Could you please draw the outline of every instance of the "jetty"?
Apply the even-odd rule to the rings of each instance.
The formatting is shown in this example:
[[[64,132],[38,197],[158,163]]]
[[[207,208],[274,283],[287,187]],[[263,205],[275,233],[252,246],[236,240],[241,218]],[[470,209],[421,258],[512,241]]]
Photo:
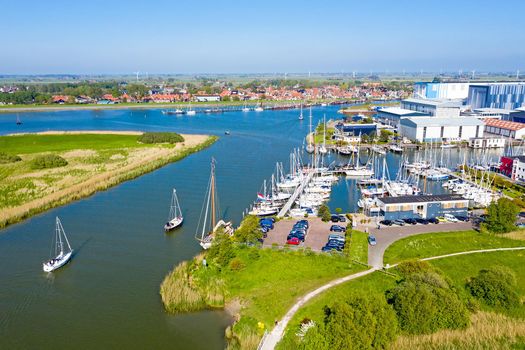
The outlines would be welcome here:
[[[292,195],[281,209],[277,215],[278,218],[282,218],[288,213],[300,194],[302,193],[305,187],[309,184],[316,172],[317,171],[313,169],[309,169],[311,170],[308,170],[306,178],[302,181],[300,185],[297,187]]]

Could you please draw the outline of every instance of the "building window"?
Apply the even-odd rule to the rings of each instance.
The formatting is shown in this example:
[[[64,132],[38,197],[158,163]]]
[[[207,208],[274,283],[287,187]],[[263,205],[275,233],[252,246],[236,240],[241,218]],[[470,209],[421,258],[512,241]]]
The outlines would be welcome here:
[[[447,203],[443,203],[442,206],[442,208],[447,209],[454,208],[454,203],[448,202]]]
[[[423,141],[426,139],[427,127],[423,127]]]
[[[441,129],[440,134],[440,138],[443,138],[444,136],[444,126],[442,126]]]
[[[479,137],[479,126],[480,125],[476,126],[476,137]]]
[[[462,136],[462,126],[459,126],[459,136],[457,137],[461,138]]]

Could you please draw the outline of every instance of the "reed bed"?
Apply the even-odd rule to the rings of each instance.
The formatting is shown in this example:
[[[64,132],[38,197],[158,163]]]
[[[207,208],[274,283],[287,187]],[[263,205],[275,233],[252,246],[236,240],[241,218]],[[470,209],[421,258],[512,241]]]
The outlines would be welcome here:
[[[205,301],[200,292],[192,283],[191,274],[190,263],[186,261],[183,261],[165,277],[161,285],[160,292],[161,298],[166,311],[173,313],[180,312],[189,312],[203,309],[206,305]]]
[[[471,324],[466,330],[444,330],[433,334],[414,336],[400,336],[391,347],[392,350],[423,350],[482,349],[514,349],[519,344],[523,345],[525,341],[525,321],[490,312],[479,312],[471,316]]]
[[[98,191],[107,189],[120,183],[137,177],[157,169],[171,162],[177,161],[191,154],[199,151],[209,146],[215,142],[218,138],[213,136],[203,139],[196,138],[193,143],[189,143],[178,148],[151,148],[153,151],[133,162],[129,162],[124,161],[120,167],[107,171],[102,167],[102,173],[94,174],[85,180],[62,189],[54,191],[39,198],[14,207],[3,208],[0,214],[0,228],[17,222],[36,214],[44,211],[88,196]]]

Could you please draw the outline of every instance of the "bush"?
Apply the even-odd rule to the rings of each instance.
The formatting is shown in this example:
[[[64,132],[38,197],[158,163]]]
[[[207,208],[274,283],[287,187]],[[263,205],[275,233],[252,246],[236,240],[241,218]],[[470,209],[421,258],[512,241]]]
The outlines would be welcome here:
[[[387,300],[392,304],[397,315],[399,325],[403,331],[413,334],[426,334],[435,332],[441,329],[461,329],[466,327],[469,323],[469,313],[466,307],[455,292],[445,280],[440,275],[435,272],[423,272],[409,275],[403,280],[392,290],[387,292]]]
[[[238,271],[243,269],[245,266],[245,265],[241,259],[237,258],[233,258],[230,263],[230,269],[234,271]]]
[[[228,234],[217,232],[213,241],[212,245],[208,251],[206,257],[212,262],[216,264],[220,268],[227,267],[231,260],[235,257],[235,253],[232,240]]]
[[[15,162],[21,161],[21,159],[19,156],[15,155],[10,155],[4,152],[0,152],[0,164],[14,163]]]
[[[477,276],[470,279],[467,283],[467,288],[473,296],[479,299],[487,305],[495,307],[500,307],[508,309],[520,304],[520,297],[516,291],[517,287],[516,274],[511,270],[502,266],[495,266],[484,270],[480,270]]]
[[[488,208],[487,213],[488,213],[486,223],[485,221],[484,227],[489,231],[493,233],[505,233],[510,232],[516,229],[515,223],[516,221],[516,217],[520,211],[520,207],[511,200],[507,198],[503,197],[496,202],[491,203]]]
[[[234,237],[237,242],[244,243],[255,243],[263,237],[259,224],[259,220],[257,216],[251,215],[247,215],[243,220],[239,228],[235,232]]]
[[[42,169],[53,168],[65,166],[69,163],[65,160],[65,159],[57,155],[53,154],[48,154],[50,155],[45,155],[37,156],[31,163],[31,168],[34,169]]]
[[[318,210],[318,216],[323,220],[321,221],[326,222],[330,221],[331,217],[331,214],[329,209],[327,205],[325,204],[324,204],[320,206]]]
[[[142,143],[150,144],[161,143],[169,143],[171,144],[183,142],[184,138],[180,134],[172,132],[146,132],[138,137],[138,141]]]

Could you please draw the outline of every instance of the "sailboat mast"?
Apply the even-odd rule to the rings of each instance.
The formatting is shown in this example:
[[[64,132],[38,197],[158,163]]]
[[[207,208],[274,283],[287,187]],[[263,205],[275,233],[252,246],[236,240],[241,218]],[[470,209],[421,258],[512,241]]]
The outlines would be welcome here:
[[[60,232],[61,226],[61,225],[60,221],[58,217],[56,217],[56,230],[57,240],[57,244],[60,248],[60,253],[63,253],[63,244],[61,236],[61,230]]]
[[[215,165],[214,161],[212,161],[211,180],[211,189],[210,187],[211,195],[211,209],[212,217],[211,215],[212,225],[212,230],[215,228],[216,224],[216,205],[215,200],[216,202],[215,195]]]

